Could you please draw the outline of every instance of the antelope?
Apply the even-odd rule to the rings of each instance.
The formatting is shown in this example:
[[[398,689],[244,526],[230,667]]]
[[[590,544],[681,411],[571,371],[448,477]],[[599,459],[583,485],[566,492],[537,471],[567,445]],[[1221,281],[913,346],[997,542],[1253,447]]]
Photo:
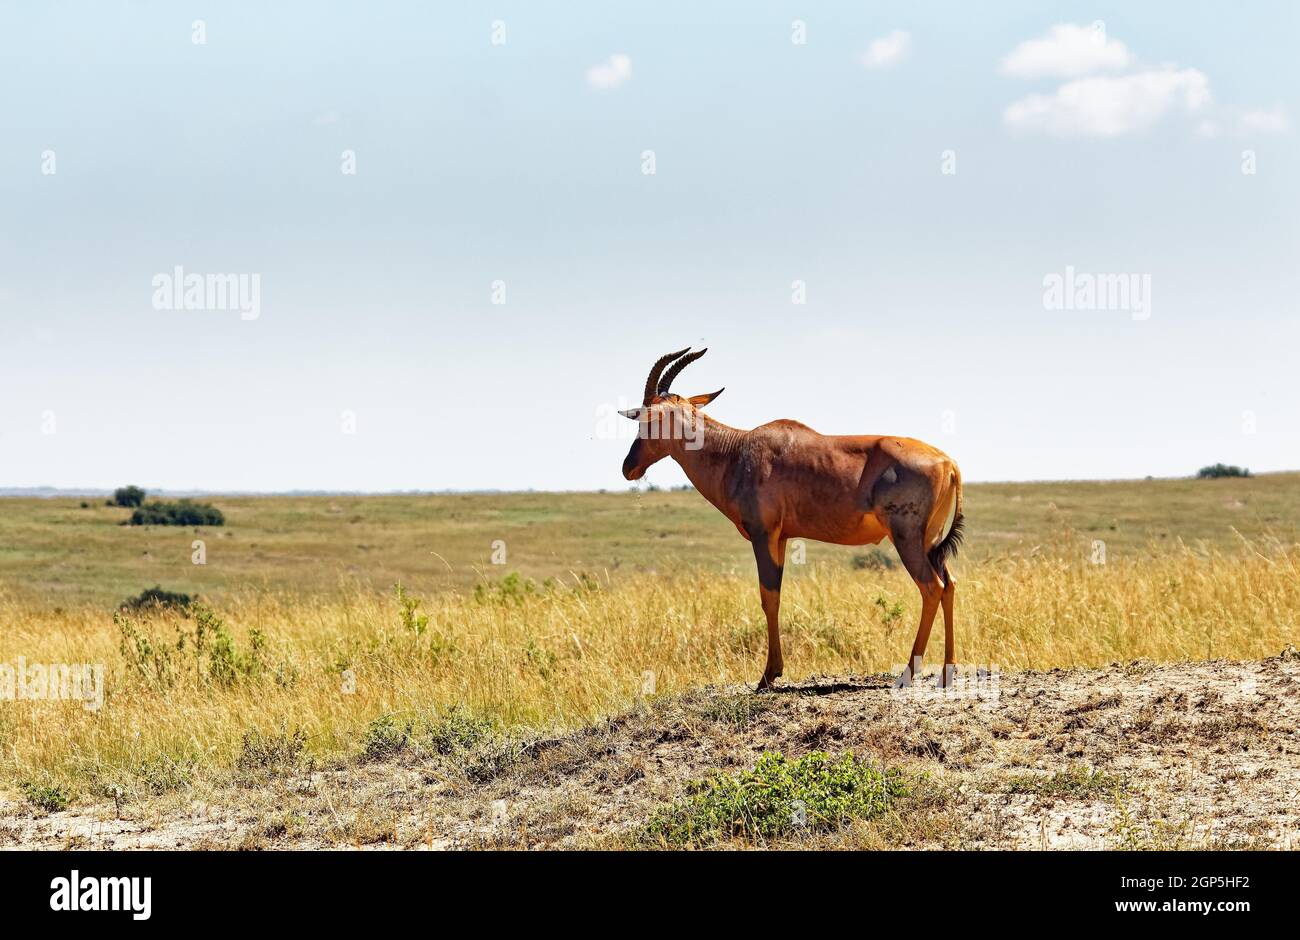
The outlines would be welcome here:
[[[826,436],[797,421],[780,419],[747,431],[721,424],[701,411],[724,391],[684,397],[670,391],[676,376],[708,351],[688,348],[657,359],[646,380],[642,406],[618,412],[640,424],[621,471],[628,481],[639,480],[651,465],[668,456],[675,460],[698,492],[726,516],[753,546],[767,630],[767,661],[757,691],[769,690],[784,671],[778,619],[786,543],[791,537],[845,545],[877,544],[888,537],[922,597],[920,622],[908,662],[895,684],[908,686],[919,671],[937,610],[942,607],[945,631],[944,667],[940,682],[947,686],[955,675],[953,609],[955,582],[947,566],[963,539],[961,474],[955,462],[940,450],[916,439],[886,435]],[[943,528],[951,511],[953,521],[944,535]]]

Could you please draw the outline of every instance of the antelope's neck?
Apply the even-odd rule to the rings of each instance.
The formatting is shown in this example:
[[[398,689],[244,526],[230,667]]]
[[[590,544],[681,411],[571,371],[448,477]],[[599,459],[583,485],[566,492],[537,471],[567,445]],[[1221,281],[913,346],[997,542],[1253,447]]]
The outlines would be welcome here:
[[[726,473],[738,456],[745,432],[722,424],[704,415],[700,415],[702,422],[701,432],[695,440],[678,440],[671,454],[697,491],[728,517],[733,516],[726,491]]]

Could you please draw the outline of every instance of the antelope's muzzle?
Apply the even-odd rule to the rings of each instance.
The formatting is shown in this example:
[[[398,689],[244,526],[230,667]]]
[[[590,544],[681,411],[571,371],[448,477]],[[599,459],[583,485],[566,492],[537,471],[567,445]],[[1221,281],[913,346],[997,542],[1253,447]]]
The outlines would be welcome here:
[[[633,443],[623,463],[622,472],[626,480],[633,481],[640,478],[644,474],[644,470],[640,466],[640,461],[642,442],[638,437]]]

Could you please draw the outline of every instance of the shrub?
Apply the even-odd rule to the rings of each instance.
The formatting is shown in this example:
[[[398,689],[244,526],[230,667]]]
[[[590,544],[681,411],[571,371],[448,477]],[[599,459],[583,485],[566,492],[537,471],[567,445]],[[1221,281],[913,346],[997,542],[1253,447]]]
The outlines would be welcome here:
[[[377,759],[395,754],[405,749],[411,732],[410,722],[400,720],[391,715],[384,715],[372,721],[367,727],[362,744],[363,757],[370,759]]]
[[[1251,476],[1249,469],[1221,463],[1201,468],[1198,472],[1197,477],[1202,479],[1232,477],[1240,477],[1245,478]]]
[[[885,552],[877,548],[865,553],[852,555],[851,566],[856,570],[888,570],[894,568],[895,563],[893,558]]]
[[[362,740],[362,756],[367,759],[377,759],[394,755],[409,749],[418,754],[434,754],[465,759],[478,748],[492,742],[494,727],[491,720],[468,713],[459,706],[453,706],[441,714],[434,713],[427,716],[400,716],[389,714],[375,719],[367,727]]]
[[[427,730],[425,736],[429,747],[438,754],[448,755],[472,750],[489,739],[493,732],[493,724],[489,719],[468,714],[459,706],[453,706],[442,716],[432,721]]]
[[[265,734],[255,728],[244,733],[240,755],[237,760],[237,768],[246,772],[262,770],[273,772],[282,772],[293,768],[297,763],[307,741],[305,733],[297,729],[290,733],[277,733]]]
[[[115,489],[112,499],[108,500],[107,504],[127,508],[134,508],[142,505],[146,495],[146,491],[139,487],[132,485]]]
[[[67,808],[71,800],[69,794],[62,788],[53,784],[41,784],[30,782],[23,782],[20,786],[23,795],[30,803],[48,813],[59,812]]]
[[[690,785],[687,797],[655,813],[640,835],[643,842],[663,845],[704,846],[730,838],[758,841],[802,831],[814,832],[838,829],[854,819],[873,819],[889,811],[892,801],[911,792],[899,770],[877,770],[857,760],[851,752],[835,760],[824,752],[813,752],[792,761],[778,751],[763,754],[753,769],[734,775],[718,773]]]
[[[135,510],[130,519],[130,525],[222,526],[224,522],[224,516],[221,511],[210,505],[182,499],[175,502],[154,501],[143,505]]]
[[[155,587],[143,590],[139,595],[126,599],[120,604],[118,609],[138,613],[144,613],[166,609],[187,610],[194,599],[190,595],[178,592],[167,591],[156,585]]]
[[[156,689],[170,688],[176,680],[176,666],[173,658],[181,644],[179,640],[176,647],[156,641],[154,637],[138,628],[130,618],[119,612],[114,614],[114,623],[118,628],[120,636],[119,650],[128,669],[147,686]]]
[[[474,593],[475,601],[481,604],[491,603],[519,605],[540,593],[537,583],[530,578],[523,577],[517,572],[512,572],[497,581],[483,581],[476,583]]]
[[[193,601],[190,612],[196,625],[192,633],[178,626],[174,644],[160,641],[149,631],[142,629],[123,612],[114,613],[114,621],[120,633],[119,649],[127,668],[147,686],[157,689],[171,688],[190,668],[182,664],[187,655],[193,658],[192,673],[196,682],[229,686],[241,681],[260,679],[266,671],[265,636],[256,629],[249,629],[247,649],[241,649],[230,630],[216,613],[202,604]]]

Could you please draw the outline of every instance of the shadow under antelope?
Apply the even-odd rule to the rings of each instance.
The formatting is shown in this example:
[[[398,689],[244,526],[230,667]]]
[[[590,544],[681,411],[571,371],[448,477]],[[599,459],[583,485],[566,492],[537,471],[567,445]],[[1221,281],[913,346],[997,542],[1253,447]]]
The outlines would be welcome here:
[[[706,352],[687,349],[658,358],[649,372],[641,406],[619,413],[640,423],[638,434],[623,463],[624,478],[637,481],[656,462],[669,456],[679,464],[697,491],[734,523],[741,534],[752,543],[768,631],[768,656],[758,691],[770,688],[783,671],[778,615],[786,544],[791,537],[847,545],[875,544],[889,538],[922,597],[920,624],[908,662],[897,682],[905,686],[918,674],[936,612],[942,607],[945,627],[944,686],[951,682],[955,673],[953,619],[954,582],[947,565],[963,538],[961,474],[955,462],[942,451],[918,440],[901,436],[825,436],[794,420],[780,419],[747,431],[726,426],[701,411],[723,391],[683,398],[670,390],[674,378]],[[954,515],[946,536],[943,531],[950,512]]]

